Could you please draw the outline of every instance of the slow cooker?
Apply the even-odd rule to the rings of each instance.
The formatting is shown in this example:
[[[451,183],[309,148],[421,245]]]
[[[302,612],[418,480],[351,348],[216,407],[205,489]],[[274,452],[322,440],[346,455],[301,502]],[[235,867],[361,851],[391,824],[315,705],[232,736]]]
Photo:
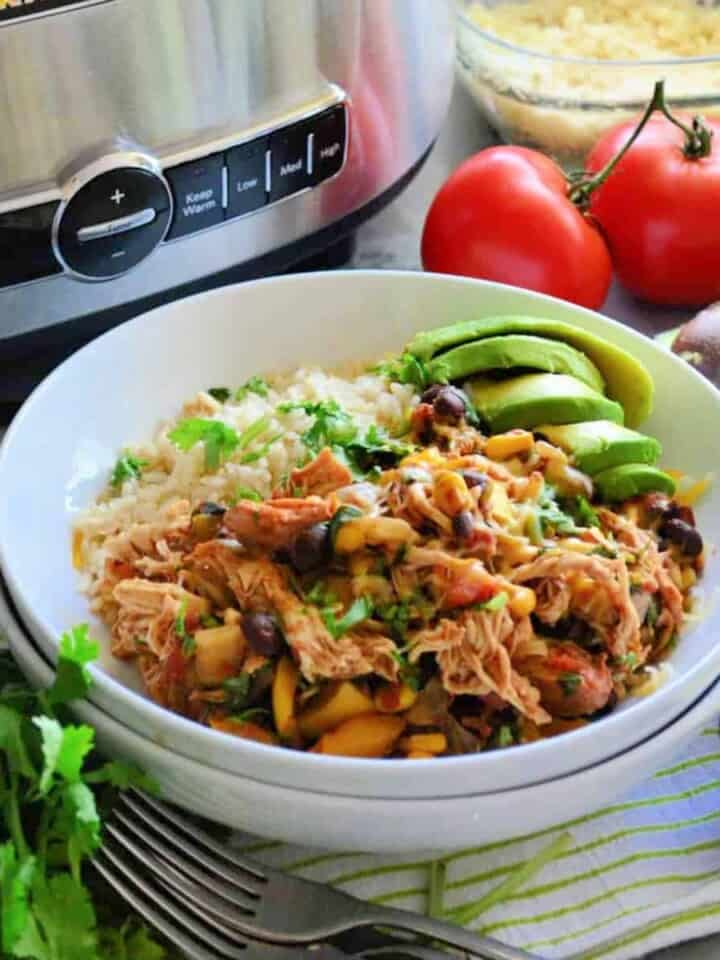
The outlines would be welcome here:
[[[0,0],[0,325],[0,404],[22,398],[39,376],[77,345],[128,317],[174,297],[232,281],[277,272],[333,247],[401,190],[429,153],[446,111],[452,83],[454,29],[450,0],[28,0]]]

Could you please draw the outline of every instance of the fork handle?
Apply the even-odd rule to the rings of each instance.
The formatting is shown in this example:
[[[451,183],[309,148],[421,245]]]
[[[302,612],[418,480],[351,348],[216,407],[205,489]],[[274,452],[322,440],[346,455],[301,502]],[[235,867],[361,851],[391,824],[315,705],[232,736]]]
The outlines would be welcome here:
[[[454,924],[395,908],[381,907],[365,912],[357,918],[355,927],[374,926],[394,927],[409,933],[419,934],[489,960],[541,960],[538,956],[529,953],[519,948],[506,945],[495,939],[474,933]]]

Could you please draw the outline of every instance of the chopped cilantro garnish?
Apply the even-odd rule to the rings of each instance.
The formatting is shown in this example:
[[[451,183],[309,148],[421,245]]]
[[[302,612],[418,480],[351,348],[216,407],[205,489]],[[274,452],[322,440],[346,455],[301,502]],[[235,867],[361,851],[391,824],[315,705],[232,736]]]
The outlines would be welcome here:
[[[255,502],[262,502],[262,496],[256,491],[250,488],[241,485],[236,488],[235,496],[237,500],[249,500]]]
[[[265,433],[270,425],[271,419],[268,415],[264,415],[253,422],[243,431],[238,440],[237,446],[242,450],[246,448],[255,440]]]
[[[132,478],[140,478],[143,468],[147,466],[149,461],[137,457],[128,453],[124,453],[117,461],[112,471],[110,483],[114,490],[119,490],[125,481]]]
[[[650,599],[644,623],[650,627],[654,627],[660,612],[660,607],[654,594]]]
[[[385,431],[375,425],[371,425],[367,430],[364,437],[356,437],[345,446],[345,452],[352,466],[362,472],[378,467],[389,467],[410,454],[415,449],[413,445],[390,438]]]
[[[266,456],[271,446],[285,435],[281,432],[273,435],[260,447],[253,451],[247,453],[240,457],[239,462],[243,465],[258,461],[260,459]]]
[[[332,607],[321,608],[321,616],[329,632],[336,639],[367,619],[373,613],[373,602],[367,597],[360,597],[354,600],[343,616],[338,619]]]
[[[433,379],[425,363],[410,353],[404,353],[398,357],[378,365],[372,371],[391,380],[405,384],[412,384],[420,392],[430,385]]]
[[[501,591],[486,601],[479,603],[473,605],[472,609],[480,611],[495,612],[504,608],[508,601],[508,595],[504,592]]]
[[[588,527],[600,527],[600,521],[598,515],[589,502],[586,497],[582,495],[578,495],[575,499],[574,510],[575,515],[581,526]]]
[[[302,443],[314,454],[318,454],[325,446],[342,448],[356,438],[358,429],[351,416],[334,400],[329,401],[285,403],[278,408],[282,413],[296,410],[301,410],[315,419],[313,423],[301,436]]]
[[[182,451],[187,452],[200,442],[204,445],[206,469],[211,470],[217,469],[222,461],[230,457],[240,443],[240,438],[235,430],[220,421],[200,418],[189,418],[179,422],[175,428],[168,433],[168,438]]]
[[[229,715],[231,720],[237,723],[245,723],[252,719],[270,715],[270,711],[264,708],[256,707],[252,707],[241,711],[241,712]]]
[[[506,724],[503,724],[498,728],[496,736],[496,745],[501,748],[510,747],[515,741],[515,736],[513,732],[512,727]]]
[[[206,628],[212,628],[217,627],[222,625],[222,623],[217,617],[210,615],[205,614],[201,614],[199,619],[202,626]]]
[[[420,690],[421,684],[421,669],[419,663],[411,664],[409,661],[405,652],[399,649],[392,652],[392,656],[398,665],[398,675],[400,680],[416,692]]]
[[[252,676],[248,673],[242,673],[237,676],[224,681],[222,685],[226,695],[226,704],[229,710],[233,713],[238,713],[247,708],[247,704],[250,696],[252,684]]]
[[[617,552],[610,549],[602,545],[600,545],[589,552],[593,555],[601,556],[608,559],[617,559]]]
[[[231,390],[225,387],[212,387],[207,390],[207,393],[220,403],[224,403],[231,397]]]
[[[183,653],[186,657],[192,655],[195,651],[196,646],[194,638],[187,632],[186,625],[186,618],[188,601],[186,597],[181,601],[174,623],[174,631],[176,635],[182,642],[182,649]]]
[[[546,483],[538,502],[538,509],[537,514],[543,533],[550,527],[557,533],[566,534],[575,533],[576,527],[573,517],[562,511],[555,498],[555,489]]]
[[[253,393],[264,398],[268,396],[269,387],[265,380],[258,376],[253,376],[235,392],[234,401],[240,403],[247,397],[248,393]]]
[[[559,675],[558,682],[565,696],[570,697],[575,693],[582,683],[582,677],[580,674],[572,672],[566,672]]]
[[[630,652],[617,658],[618,663],[632,670],[638,665],[638,658],[637,654],[633,652]]]

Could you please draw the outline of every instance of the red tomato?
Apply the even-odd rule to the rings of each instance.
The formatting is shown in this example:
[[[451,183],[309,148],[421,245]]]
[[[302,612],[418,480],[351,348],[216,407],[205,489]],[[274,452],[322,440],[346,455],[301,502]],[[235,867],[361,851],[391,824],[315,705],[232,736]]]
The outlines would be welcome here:
[[[611,282],[612,268],[607,247],[600,233],[567,198],[567,185],[563,173],[553,161],[539,153],[526,148],[500,146],[486,149],[469,158],[450,176],[434,199],[425,222],[422,240],[422,263],[427,271],[465,275],[501,282],[548,294],[591,308],[601,307]]]
[[[497,586],[494,580],[479,561],[468,565],[466,569],[459,573],[449,587],[445,596],[444,605],[449,608],[484,602],[492,598],[497,592]]]
[[[720,298],[720,246],[716,233],[720,212],[720,123],[704,122],[714,133],[715,145],[709,156],[690,160],[683,152],[685,133],[663,117],[654,115],[606,180],[591,196],[591,211],[604,230],[619,280],[637,297],[659,304],[699,306]],[[589,156],[587,166],[590,173],[599,171],[625,143],[636,126],[635,121],[615,127],[601,139]],[[693,121],[680,117],[689,127]]]

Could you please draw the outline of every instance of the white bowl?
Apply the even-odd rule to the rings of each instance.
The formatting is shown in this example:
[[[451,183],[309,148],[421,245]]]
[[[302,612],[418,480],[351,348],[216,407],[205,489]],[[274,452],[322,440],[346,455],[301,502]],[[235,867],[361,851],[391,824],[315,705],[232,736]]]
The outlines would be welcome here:
[[[699,729],[717,715],[720,705],[720,682],[716,684],[684,714],[647,741],[618,756],[578,773],[525,788],[473,796],[432,799],[381,799],[319,794],[259,782],[201,764],[144,738],[86,700],[72,707],[80,719],[95,728],[98,746],[110,756],[134,762],[155,777],[164,798],[226,826],[291,843],[327,849],[384,854],[445,852],[512,838],[517,832],[532,833],[583,815],[622,795],[668,762]],[[52,683],[53,670],[9,611],[0,582],[0,629],[7,633],[14,656],[33,683],[41,687]]]
[[[635,332],[587,310],[526,291],[462,278],[423,274],[356,271],[274,278],[215,291],[157,309],[108,333],[71,357],[38,387],[12,423],[0,452],[0,565],[23,618],[47,654],[54,655],[60,633],[70,625],[88,619],[85,597],[80,594],[70,560],[69,527],[74,515],[101,490],[121,446],[151,436],[159,420],[175,413],[184,399],[211,384],[240,382],[256,373],[309,362],[333,366],[348,361],[374,358],[401,347],[415,331],[471,317],[504,313],[524,313],[566,320],[608,338],[644,361],[658,385],[656,409],[646,428],[666,445],[665,464],[703,475],[718,462],[720,435],[720,394],[686,364]],[[313,791],[379,798],[475,795],[545,780],[596,763],[646,738],[683,711],[711,685],[720,671],[720,649],[715,642],[719,618],[716,612],[686,631],[673,656],[674,675],[653,697],[627,702],[609,717],[559,739],[473,756],[401,762],[346,759],[275,749],[222,734],[161,709],[143,695],[134,668],[111,658],[106,630],[97,622],[91,629],[103,642],[103,659],[95,670],[94,702],[123,723],[159,743],[209,765],[271,783]],[[698,510],[699,526],[709,543],[720,539],[720,493],[714,486]],[[704,588],[711,590],[719,581],[718,557],[709,557]]]

